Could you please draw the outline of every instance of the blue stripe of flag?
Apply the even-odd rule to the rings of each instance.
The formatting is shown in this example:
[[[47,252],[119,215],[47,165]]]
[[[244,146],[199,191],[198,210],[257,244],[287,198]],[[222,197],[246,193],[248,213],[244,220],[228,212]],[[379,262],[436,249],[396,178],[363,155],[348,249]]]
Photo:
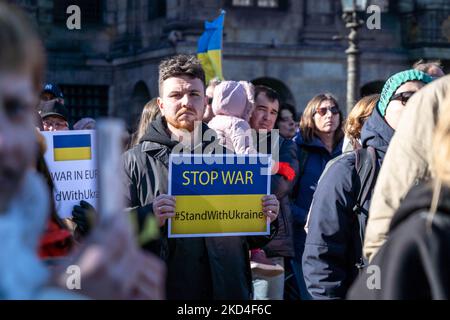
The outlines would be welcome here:
[[[58,135],[53,137],[53,142],[54,148],[71,148],[90,147],[91,145],[91,136],[88,134],[82,134],[78,135]]]
[[[211,22],[205,21],[205,31],[200,38],[198,42],[198,53],[205,53],[211,50],[222,50],[222,32],[224,21],[224,17],[225,13],[222,11],[221,15],[218,18]]]

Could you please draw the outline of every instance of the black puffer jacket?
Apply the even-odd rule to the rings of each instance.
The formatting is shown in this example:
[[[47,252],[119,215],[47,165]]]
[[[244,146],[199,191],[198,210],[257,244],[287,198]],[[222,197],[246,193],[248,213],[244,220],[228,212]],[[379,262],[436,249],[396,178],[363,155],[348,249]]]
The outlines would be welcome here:
[[[161,239],[152,245],[153,251],[166,261],[168,270],[167,279],[167,299],[233,299],[240,300],[251,299],[252,295],[251,277],[248,252],[250,248],[262,247],[269,241],[271,237],[226,237],[196,238],[167,238],[167,223],[162,232]],[[125,171],[126,195],[129,206],[137,209],[141,224],[146,214],[152,214],[152,202],[156,196],[168,193],[168,172],[169,156],[177,142],[171,140],[167,132],[167,125],[163,117],[158,117],[150,126],[146,135],[141,139],[141,143],[125,153],[123,158]],[[276,233],[277,223],[272,223],[271,228],[272,235]],[[203,132],[209,128],[204,124]],[[208,146],[204,142],[203,151]]]
[[[371,263],[355,282],[349,291],[348,299],[404,300],[431,299],[450,299],[450,188],[444,186],[441,191],[437,211],[433,219],[433,226],[428,229],[428,222],[433,193],[430,182],[415,187],[408,193],[399,209],[394,216],[390,226],[387,240],[374,257]]]

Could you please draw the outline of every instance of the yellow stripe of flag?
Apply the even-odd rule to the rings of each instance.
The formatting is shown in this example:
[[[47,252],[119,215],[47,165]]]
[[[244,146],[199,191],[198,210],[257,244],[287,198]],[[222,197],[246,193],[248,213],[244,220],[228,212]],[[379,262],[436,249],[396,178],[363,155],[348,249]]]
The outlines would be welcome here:
[[[179,213],[178,218],[172,218],[172,234],[200,234],[223,233],[266,232],[266,219],[262,212],[262,204],[261,200],[264,195],[259,195],[236,195],[192,196],[176,196],[176,207],[175,211]],[[252,216],[248,218],[245,213],[240,218],[228,219],[224,216],[222,220],[216,215],[216,219],[212,218],[212,214],[207,215],[206,211],[223,211],[227,212],[236,210],[241,213],[247,212]],[[190,214],[197,214],[198,219],[190,220]],[[208,219],[200,219],[205,217]],[[184,220],[182,215],[185,215]]]
[[[91,147],[81,147],[77,148],[54,148],[54,160],[57,161],[81,160],[87,160],[91,159]]]

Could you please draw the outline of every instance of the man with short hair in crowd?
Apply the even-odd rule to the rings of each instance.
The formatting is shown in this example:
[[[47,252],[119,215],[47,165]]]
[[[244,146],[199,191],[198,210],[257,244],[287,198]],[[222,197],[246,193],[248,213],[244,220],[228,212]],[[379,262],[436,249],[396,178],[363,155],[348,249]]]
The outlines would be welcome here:
[[[193,56],[179,54],[164,61],[159,65],[159,94],[158,103],[161,113],[149,126],[146,134],[141,138],[141,142],[124,154],[125,182],[127,191],[126,196],[130,206],[136,210],[141,227],[148,215],[155,215],[162,232],[161,239],[148,246],[166,261],[168,270],[167,281],[167,299],[189,300],[194,299],[208,300],[213,299],[233,299],[244,300],[252,298],[251,278],[248,252],[251,247],[264,244],[271,238],[262,236],[256,237],[207,237],[185,238],[168,238],[168,225],[167,220],[175,216],[175,197],[168,195],[168,174],[169,156],[182,145],[185,150],[192,150],[200,146],[204,153],[211,142],[197,141],[194,134],[199,128],[203,134],[210,129],[202,121],[206,103],[205,92],[205,75],[199,60]],[[277,217],[279,203],[274,195],[262,197],[262,208],[265,215],[273,222]],[[272,233],[276,231],[272,223]]]
[[[295,255],[292,231],[292,220],[289,199],[289,195],[295,184],[299,168],[296,145],[293,141],[284,138],[273,131],[276,121],[279,116],[280,100],[278,93],[269,87],[260,85],[255,87],[255,107],[249,122],[251,128],[257,132],[257,146],[258,152],[271,154],[278,162],[276,172],[271,178],[271,192],[276,195],[280,203],[280,213],[278,219],[278,234],[261,250],[252,250],[252,268],[255,299],[260,300],[282,300],[284,296],[285,266],[285,261],[289,262]]]

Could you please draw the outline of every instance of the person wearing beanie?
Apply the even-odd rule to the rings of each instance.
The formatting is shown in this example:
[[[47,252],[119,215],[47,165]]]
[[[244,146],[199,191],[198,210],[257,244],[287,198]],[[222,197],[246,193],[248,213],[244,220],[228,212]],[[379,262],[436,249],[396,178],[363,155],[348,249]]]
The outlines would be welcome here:
[[[371,261],[388,238],[388,233],[394,214],[399,208],[411,188],[422,182],[436,177],[432,156],[431,147],[437,122],[443,113],[450,108],[450,74],[434,81],[421,90],[408,101],[406,109],[398,126],[396,133],[391,142],[391,146],[386,155],[385,163],[380,171],[373,195],[364,246],[364,256]]]
[[[432,80],[430,76],[418,70],[407,70],[394,75],[387,80],[383,88],[380,99],[375,109],[364,125],[361,134],[362,148],[345,154],[329,165],[320,178],[310,209],[307,226],[308,233],[306,239],[302,262],[302,266],[306,284],[309,292],[313,299],[343,299],[359,271],[365,264],[362,254],[362,247],[371,196],[376,178],[393,135],[409,98]],[[369,175],[363,176],[361,172],[370,172],[372,178],[368,179]],[[366,194],[365,198],[360,196]]]
[[[392,128],[397,127],[398,120],[401,118],[399,117],[390,116],[394,113],[396,114],[403,112],[403,108],[408,100],[416,91],[413,89],[409,90],[409,87],[414,87],[413,83],[407,85],[407,82],[419,81],[426,84],[432,81],[434,79],[424,72],[413,69],[405,71],[399,72],[388,79],[383,88],[380,99],[377,105],[377,107],[381,115],[386,118],[386,120]],[[401,106],[397,103],[388,111],[387,109],[391,101],[401,101]],[[405,83],[405,88],[401,90],[398,89]],[[393,120],[396,123],[392,123]]]
[[[215,116],[212,119],[208,124],[209,127],[217,132],[219,143],[237,154],[249,154],[256,153],[251,135],[250,126],[248,122],[254,107],[254,89],[252,84],[247,82],[242,81],[238,82],[234,81],[225,81],[217,85],[214,91],[212,109]]]

